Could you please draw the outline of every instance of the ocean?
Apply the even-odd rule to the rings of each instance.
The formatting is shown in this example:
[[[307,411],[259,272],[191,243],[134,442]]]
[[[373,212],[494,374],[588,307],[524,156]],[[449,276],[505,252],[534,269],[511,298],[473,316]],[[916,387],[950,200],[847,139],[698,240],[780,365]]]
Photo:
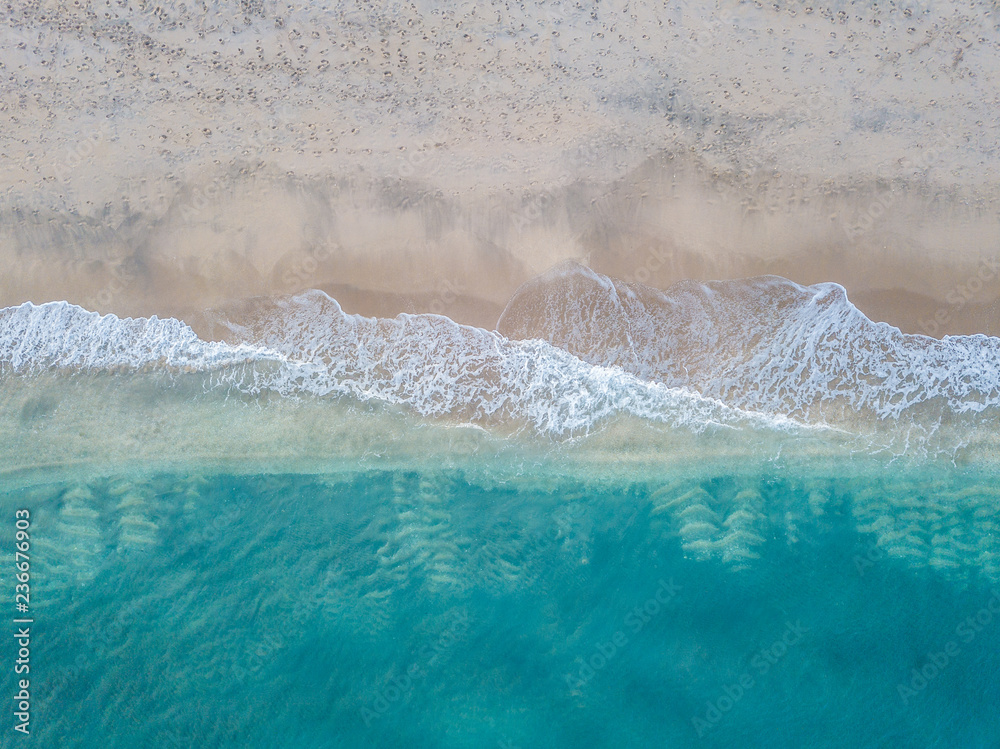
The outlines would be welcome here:
[[[664,484],[586,481],[522,469],[507,476],[441,469],[433,458],[396,469],[293,474],[190,471],[69,480],[4,494],[4,507],[30,507],[34,540],[32,673],[35,746],[426,746],[827,746],[831,747],[990,746],[995,742],[1000,599],[995,538],[987,529],[997,497],[996,482],[971,470],[850,476],[846,466],[827,465],[824,473],[757,465],[758,475],[663,476]]]
[[[513,300],[499,326],[534,324],[546,338],[512,338],[431,315],[378,320],[348,314],[319,291],[276,300],[231,325],[233,341],[204,341],[179,320],[103,317],[67,304],[25,305],[0,311],[4,512],[11,537],[23,509],[30,515],[31,739],[38,746],[666,746],[992,746],[1000,732],[993,705],[1000,687],[1000,544],[995,517],[1000,491],[995,462],[996,340],[983,336],[936,341],[867,322],[836,287],[801,287],[773,277],[738,286],[736,297],[768,314],[780,307],[791,332],[729,342],[738,362],[695,345],[684,383],[669,382],[686,346],[660,335],[673,358],[657,357],[636,322],[638,298],[644,314],[695,316],[712,286],[663,293],[570,267]],[[629,316],[578,315],[590,329],[557,327],[586,296],[582,282],[633,305]],[[772,339],[796,334],[790,367],[815,356],[790,408],[790,384]],[[709,294],[713,307],[753,329],[746,307],[733,310],[730,284]],[[772,370],[727,382],[717,368],[759,367],[763,350]],[[865,384],[845,382],[816,396],[816,379],[854,373]],[[629,347],[598,345],[625,321]],[[16,638],[3,648],[10,663],[20,652]],[[13,563],[2,571],[2,584],[13,590]],[[568,277],[574,293],[558,297]]]

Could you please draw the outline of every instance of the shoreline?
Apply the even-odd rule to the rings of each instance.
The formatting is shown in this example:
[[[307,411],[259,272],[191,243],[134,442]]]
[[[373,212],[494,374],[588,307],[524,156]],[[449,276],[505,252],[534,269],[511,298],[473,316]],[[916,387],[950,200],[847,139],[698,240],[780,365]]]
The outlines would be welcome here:
[[[156,213],[123,208],[87,218],[72,213],[8,211],[0,217],[0,306],[64,300],[97,312],[136,317],[176,317],[211,336],[209,321],[218,310],[238,308],[256,297],[293,294],[316,287],[338,300],[348,312],[382,318],[404,313],[442,313],[457,322],[492,329],[516,289],[559,263],[571,259],[602,274],[664,290],[682,280],[706,281],[777,275],[804,285],[832,281],[845,287],[852,302],[872,320],[934,337],[951,334],[1000,334],[1000,198],[971,206],[965,196],[925,195],[917,183],[824,191],[788,175],[763,187],[742,185],[738,174],[710,176],[704,163],[682,166],[664,156],[648,159],[624,177],[610,182],[587,180],[531,187],[485,186],[457,195],[444,194],[438,183],[415,180],[312,181],[277,175],[271,170],[212,178],[216,189],[209,198],[190,185]]]

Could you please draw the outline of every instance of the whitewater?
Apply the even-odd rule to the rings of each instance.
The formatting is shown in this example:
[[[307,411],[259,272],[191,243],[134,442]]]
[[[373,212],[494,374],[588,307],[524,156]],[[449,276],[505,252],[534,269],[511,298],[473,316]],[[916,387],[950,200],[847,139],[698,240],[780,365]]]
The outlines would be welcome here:
[[[0,309],[0,365],[6,379],[43,372],[211,374],[212,387],[249,394],[269,392],[288,397],[345,398],[403,406],[419,416],[462,423],[518,429],[560,440],[586,435],[614,418],[630,417],[694,433],[718,427],[809,433],[817,430],[852,434],[868,447],[915,455],[956,453],[995,421],[1000,403],[1000,339],[982,335],[933,337],[901,334],[897,328],[865,318],[836,283],[805,287],[777,277],[707,283],[683,282],[665,291],[612,279],[575,264],[564,264],[522,287],[509,302],[494,331],[457,324],[442,315],[402,315],[390,320],[346,314],[337,302],[321,291],[264,299],[240,317],[222,322],[223,340],[202,340],[182,320],[104,316],[61,301]]]

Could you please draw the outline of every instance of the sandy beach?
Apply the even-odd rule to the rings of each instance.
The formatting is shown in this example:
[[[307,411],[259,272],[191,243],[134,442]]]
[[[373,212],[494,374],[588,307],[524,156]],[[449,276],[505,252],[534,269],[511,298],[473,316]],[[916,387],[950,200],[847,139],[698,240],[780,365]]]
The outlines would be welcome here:
[[[665,288],[676,282],[777,274],[803,284],[837,281],[866,315],[913,333],[997,333],[1000,286],[997,10],[972,3],[915,3],[894,9],[724,2],[709,11],[693,4],[611,3],[590,13],[562,4],[389,3],[385,7],[343,3],[325,10],[304,4],[117,5],[46,0],[14,9],[3,33],[13,40],[3,54],[0,184],[0,306],[62,299],[105,313],[180,317],[211,336],[213,318],[251,298],[319,288],[365,316],[430,311],[490,329],[518,286],[568,258],[615,277]]]

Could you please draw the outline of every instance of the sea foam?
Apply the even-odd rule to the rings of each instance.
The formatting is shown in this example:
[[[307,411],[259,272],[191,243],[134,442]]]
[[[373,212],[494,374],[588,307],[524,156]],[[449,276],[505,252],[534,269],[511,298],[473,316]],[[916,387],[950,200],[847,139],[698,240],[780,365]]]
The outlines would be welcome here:
[[[1000,339],[982,335],[945,337],[942,341],[921,335],[907,335],[891,325],[871,321],[850,302],[843,287],[832,282],[805,286],[774,276],[703,283],[684,281],[664,291],[608,278],[576,264],[564,264],[522,287],[509,302],[497,328],[512,339],[540,338],[595,365],[614,366],[646,380],[695,391],[735,407],[790,417],[809,423],[850,424],[885,421],[932,425],[956,416],[995,415],[1000,401]]]
[[[345,314],[338,303],[319,290],[295,296],[271,300],[264,318],[229,325],[232,343],[202,341],[187,324],[174,319],[105,317],[64,302],[21,306],[0,311],[0,365],[14,376],[53,368],[73,372],[161,370],[168,373],[214,372],[216,384],[249,393],[272,392],[288,396],[350,397],[406,406],[423,416],[454,418],[466,423],[512,424],[560,438],[586,433],[603,420],[622,414],[699,432],[710,426],[796,428],[791,420],[755,415],[682,389],[644,381],[616,367],[593,366],[543,341],[511,341],[495,332],[460,325],[437,315],[401,315],[394,319],[377,319]]]
[[[250,311],[223,322],[226,341],[204,341],[182,320],[102,316],[67,303],[29,304],[0,310],[0,368],[13,377],[49,369],[73,372],[163,371],[172,377],[194,372],[210,372],[212,387],[296,397],[340,397],[403,406],[422,416],[488,426],[511,426],[559,438],[579,436],[616,417],[632,417],[657,425],[700,432],[719,427],[805,432],[828,427],[862,436],[868,445],[927,448],[946,451],[962,444],[966,432],[990,426],[1000,403],[1000,339],[980,335],[938,339],[909,335],[863,316],[837,284],[802,286],[778,277],[707,283],[684,282],[664,291],[608,278],[581,267],[563,265],[525,286],[512,299],[494,331],[462,325],[440,315],[402,315],[390,320],[348,314],[323,291],[260,300]]]

